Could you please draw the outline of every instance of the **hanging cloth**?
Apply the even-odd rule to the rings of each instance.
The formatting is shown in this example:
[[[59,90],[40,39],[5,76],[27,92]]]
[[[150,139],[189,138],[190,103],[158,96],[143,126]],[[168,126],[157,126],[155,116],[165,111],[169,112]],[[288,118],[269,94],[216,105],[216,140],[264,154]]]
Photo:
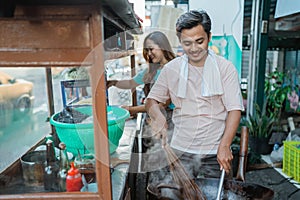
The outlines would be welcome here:
[[[224,93],[222,85],[221,77],[218,65],[217,64],[214,52],[212,50],[208,50],[208,55],[205,62],[203,72],[203,76],[201,86],[202,91],[201,95],[204,97],[208,97],[217,95],[221,95]],[[177,96],[181,98],[185,98],[186,94],[187,87],[188,73],[188,57],[185,53],[181,58],[182,60],[181,64],[179,82],[178,87]]]

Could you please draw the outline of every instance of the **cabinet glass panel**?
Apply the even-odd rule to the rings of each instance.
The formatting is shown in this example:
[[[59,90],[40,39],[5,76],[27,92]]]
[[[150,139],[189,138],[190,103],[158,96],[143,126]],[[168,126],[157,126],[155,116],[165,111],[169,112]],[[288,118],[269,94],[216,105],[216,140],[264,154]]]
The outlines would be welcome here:
[[[0,194],[25,193],[24,188],[15,186],[21,186],[26,182],[30,186],[37,186],[44,183],[40,181],[43,177],[43,166],[45,159],[45,153],[38,152],[25,157],[24,154],[39,143],[47,134],[51,133],[51,128],[48,121],[49,114],[48,107],[47,89],[45,72],[45,68],[0,68],[0,77],[1,81],[0,88],[0,149],[1,154],[0,159],[0,170],[1,174],[0,179]],[[30,161],[35,160],[42,164],[32,165]],[[23,169],[20,163],[21,157],[25,160]],[[42,146],[37,150],[41,150],[46,146]],[[23,181],[22,170],[24,174],[25,181]],[[14,161],[17,164],[13,165]]]
[[[69,190],[85,190],[83,184],[94,184],[89,187],[96,189],[95,179],[94,136],[91,97],[91,88],[89,82],[88,68],[52,68],[52,86],[49,91],[53,90],[53,103],[49,102],[48,92],[47,83],[46,68],[28,67],[30,68],[0,68],[0,150],[1,154],[0,159],[0,194],[14,194],[44,192],[53,192]],[[67,172],[70,168],[70,162],[74,162],[75,166],[81,174],[77,188],[69,188],[66,180]],[[48,159],[49,157],[47,146],[48,141],[53,141],[55,160],[53,165],[53,159]],[[64,154],[66,157],[68,163],[63,171],[61,162]],[[60,152],[62,142],[66,145],[65,152]],[[54,112],[51,116],[49,105],[53,105]],[[53,125],[54,134],[51,135],[52,131],[51,124]],[[45,185],[51,181],[55,183]],[[54,176],[48,175],[54,172]]]

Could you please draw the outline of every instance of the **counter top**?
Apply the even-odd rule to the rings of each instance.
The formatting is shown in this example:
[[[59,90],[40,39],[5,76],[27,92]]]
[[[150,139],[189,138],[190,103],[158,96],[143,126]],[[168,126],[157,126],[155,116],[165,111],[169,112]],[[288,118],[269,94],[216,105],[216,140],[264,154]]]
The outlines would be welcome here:
[[[122,199],[122,197],[124,190],[129,169],[131,155],[132,153],[132,149],[136,132],[136,122],[135,118],[130,120],[126,121],[124,131],[122,136],[119,142],[119,145],[115,152],[111,155],[111,162],[113,161],[117,161],[116,166],[115,166],[111,177],[112,183],[113,200],[117,200]],[[117,164],[120,163],[121,161],[121,164]]]

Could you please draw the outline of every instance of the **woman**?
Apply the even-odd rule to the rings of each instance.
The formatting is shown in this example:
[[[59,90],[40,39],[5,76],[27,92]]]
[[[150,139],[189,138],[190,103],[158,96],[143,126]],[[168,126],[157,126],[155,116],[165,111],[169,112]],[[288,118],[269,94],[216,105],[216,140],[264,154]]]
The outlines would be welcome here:
[[[175,54],[174,54],[171,46],[168,39],[165,34],[159,31],[154,31],[146,36],[144,40],[143,47],[143,56],[147,63],[148,63],[149,67],[141,71],[137,75],[130,79],[126,80],[113,80],[107,81],[107,88],[114,86],[121,89],[131,89],[135,88],[140,85],[145,85],[144,90],[146,96],[147,96],[151,86],[158,77],[162,68],[166,63],[175,58]],[[146,112],[144,104],[139,106],[128,106],[124,107],[129,111],[132,116],[139,112]]]

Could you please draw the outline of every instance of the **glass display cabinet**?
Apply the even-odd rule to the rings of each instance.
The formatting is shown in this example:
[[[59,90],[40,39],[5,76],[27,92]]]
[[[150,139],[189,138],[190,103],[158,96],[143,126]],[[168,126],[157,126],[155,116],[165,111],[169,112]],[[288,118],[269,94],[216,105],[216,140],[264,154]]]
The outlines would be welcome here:
[[[1,161],[0,184],[0,199],[104,199],[125,199],[128,195],[128,186],[124,183],[120,186],[119,175],[112,173],[110,159],[117,159],[109,151],[106,93],[105,60],[116,59],[129,56],[131,61],[130,65],[133,69],[135,65],[135,57],[132,34],[142,34],[141,26],[133,10],[133,6],[126,0],[72,0],[22,0],[10,1],[6,0],[1,4],[0,13],[0,72],[11,74],[9,80],[15,83],[33,82],[33,93],[25,84],[9,91],[15,93],[22,87],[28,97],[34,96],[33,101],[25,101],[18,107],[20,111],[32,107],[29,114],[23,113],[19,114],[20,119],[14,119],[11,114],[16,109],[1,101],[9,94],[0,93],[1,121],[0,134],[1,140],[7,144],[11,149],[1,149],[1,157],[7,161]],[[64,79],[63,72],[73,68],[87,68],[90,87],[91,105],[94,140],[95,178],[97,182],[92,192],[81,191],[73,192],[45,191],[41,185],[24,185],[24,178],[21,173],[28,169],[22,168],[22,156],[34,151],[44,143],[46,137],[53,137],[54,142],[58,140],[55,127],[50,125],[50,117],[62,110],[64,106],[61,95],[60,81]],[[120,190],[116,192],[112,182],[118,182]],[[19,76],[25,80],[17,80]],[[22,92],[16,97],[22,97]],[[11,138],[11,134],[16,134]],[[126,177],[126,172],[122,176]]]

